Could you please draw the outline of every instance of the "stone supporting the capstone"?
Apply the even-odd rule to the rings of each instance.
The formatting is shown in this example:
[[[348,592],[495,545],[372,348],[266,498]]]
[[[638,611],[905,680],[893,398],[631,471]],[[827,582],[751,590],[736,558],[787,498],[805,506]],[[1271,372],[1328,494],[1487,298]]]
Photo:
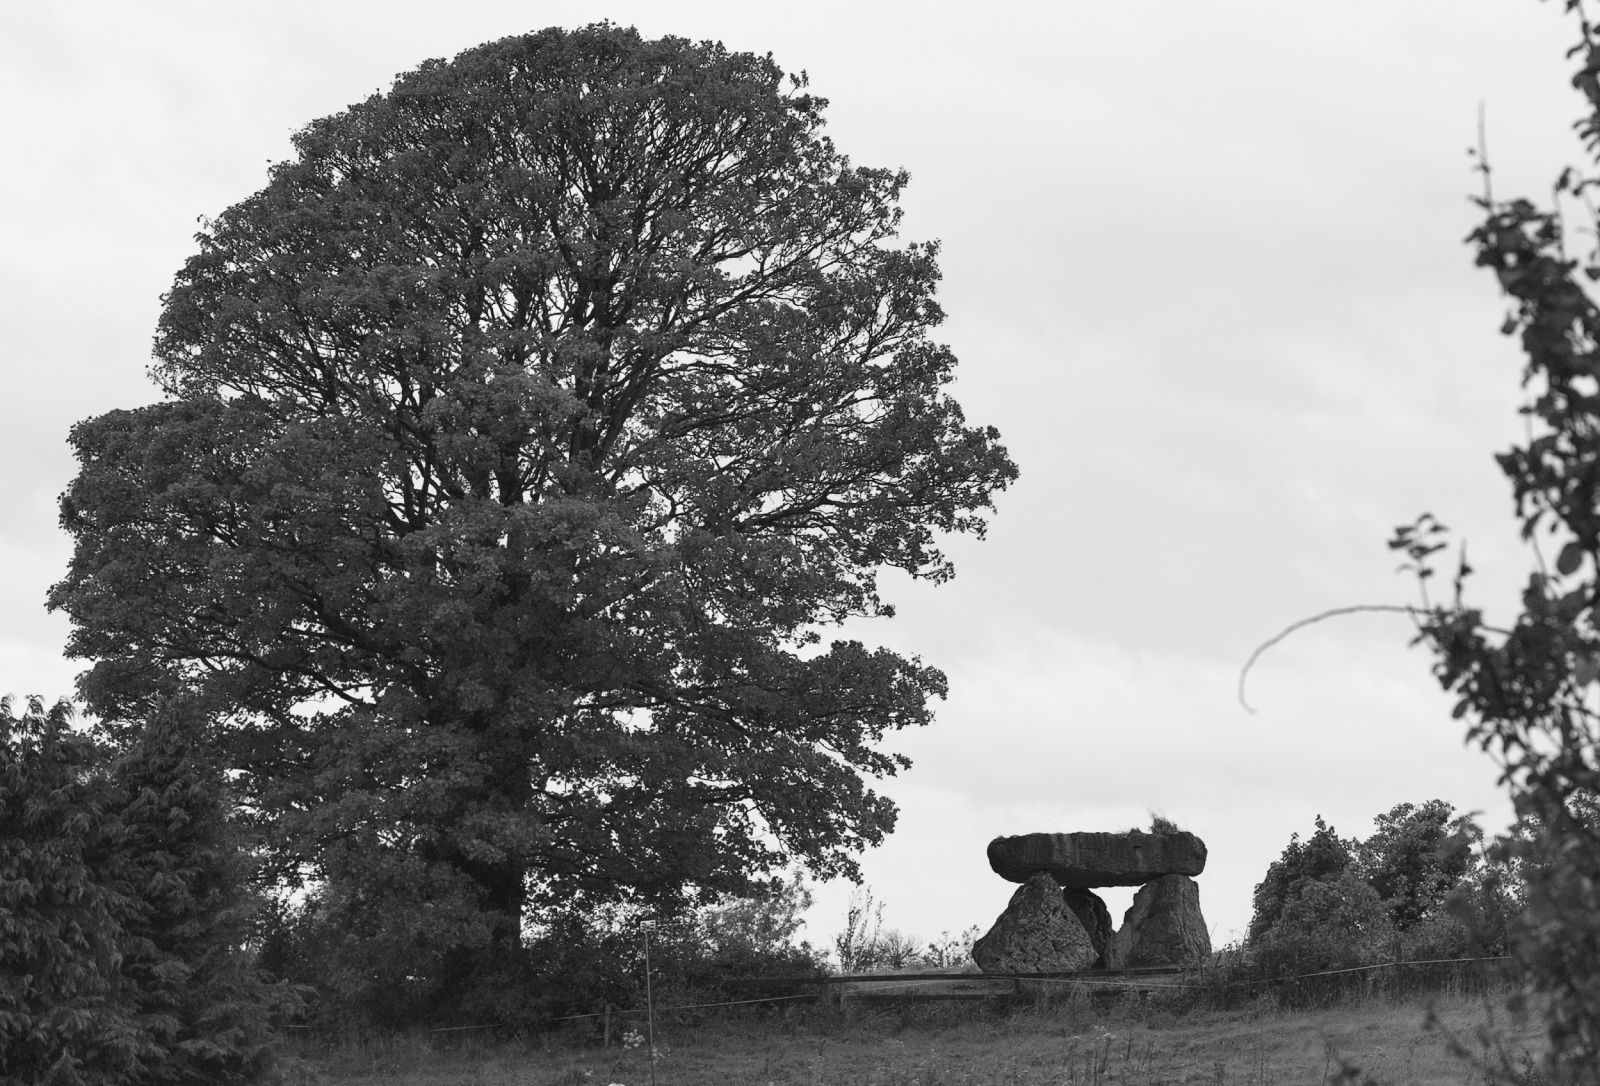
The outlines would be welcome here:
[[[1187,876],[1174,874],[1154,879],[1137,892],[1120,928],[1113,936],[1105,954],[1106,967],[1116,969],[1196,964],[1211,954],[1209,934],[1200,908],[1198,885]]]
[[[1104,900],[1091,890],[1069,888],[1062,891],[1064,904],[1086,929],[1097,956],[1092,968],[1105,968],[1105,955],[1115,930],[1108,908]]]
[[[1063,972],[1085,969],[1100,957],[1087,930],[1065,903],[1061,887],[1050,875],[1041,873],[1028,879],[1013,894],[1007,906],[988,933],[974,943],[971,955],[985,973]]]

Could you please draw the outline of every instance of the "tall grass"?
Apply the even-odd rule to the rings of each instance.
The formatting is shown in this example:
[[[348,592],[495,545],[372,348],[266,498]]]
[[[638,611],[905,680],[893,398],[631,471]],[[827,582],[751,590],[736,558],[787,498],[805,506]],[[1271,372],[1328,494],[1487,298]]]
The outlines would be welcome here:
[[[1505,994],[1497,990],[1381,993],[1347,992],[1345,998],[1317,1008],[1288,1006],[1271,990],[1225,1009],[1176,991],[1105,999],[1080,986],[1044,992],[1023,1003],[887,1003],[863,1000],[762,1012],[741,1010],[658,1021],[658,1042],[664,1050],[654,1069],[657,1086],[1106,1086],[1163,1086],[1199,1083],[1233,1086],[1361,1081],[1355,1070],[1387,1083],[1457,1084],[1489,1081],[1450,1042],[1486,1059],[1493,1054],[1478,1032]],[[640,1048],[602,1047],[597,1031],[582,1023],[540,1036],[491,1038],[468,1034],[416,1034],[301,1046],[301,1083],[426,1086],[639,1086],[649,1080],[648,1054]],[[1537,1027],[1510,1022],[1495,1033],[1507,1059],[1531,1066],[1542,1049]]]

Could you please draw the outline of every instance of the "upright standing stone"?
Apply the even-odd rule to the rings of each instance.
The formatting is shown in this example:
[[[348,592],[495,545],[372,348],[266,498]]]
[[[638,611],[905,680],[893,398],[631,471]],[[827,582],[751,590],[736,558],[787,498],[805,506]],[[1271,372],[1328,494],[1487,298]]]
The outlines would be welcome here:
[[[1063,972],[1087,968],[1099,956],[1086,929],[1064,902],[1061,886],[1049,874],[1039,874],[1030,878],[1013,894],[1007,907],[987,934],[974,943],[971,955],[985,973]]]
[[[1115,931],[1109,911],[1103,899],[1091,890],[1069,888],[1062,891],[1065,905],[1085,928],[1097,955],[1094,967],[1101,968],[1105,967],[1105,955]]]
[[[1108,949],[1105,962],[1109,968],[1135,968],[1199,963],[1211,953],[1209,935],[1200,909],[1198,887],[1193,880],[1183,875],[1168,875],[1152,880],[1138,891]]]

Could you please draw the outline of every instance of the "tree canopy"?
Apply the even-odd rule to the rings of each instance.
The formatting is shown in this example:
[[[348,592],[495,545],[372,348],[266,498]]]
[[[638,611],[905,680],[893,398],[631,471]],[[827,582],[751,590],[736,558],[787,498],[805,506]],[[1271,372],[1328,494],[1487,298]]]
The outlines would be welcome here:
[[[1467,876],[1475,858],[1470,845],[1477,831],[1467,816],[1455,816],[1453,804],[1435,798],[1420,805],[1402,803],[1374,819],[1376,831],[1355,847],[1362,872],[1387,906],[1396,929],[1404,932],[1438,911],[1448,896]]]
[[[1410,932],[1425,922],[1445,922],[1447,900],[1484,889],[1485,882],[1499,877],[1472,848],[1483,836],[1469,816],[1456,816],[1452,805],[1437,798],[1419,804],[1401,803],[1374,818],[1375,831],[1365,839],[1343,839],[1318,815],[1315,832],[1305,841],[1295,832],[1278,860],[1273,862],[1255,889],[1248,941],[1258,944],[1284,925],[1303,925],[1312,914],[1290,908],[1296,899],[1310,893],[1307,902],[1324,900],[1321,890],[1310,891],[1311,884],[1339,884],[1348,898],[1359,887],[1358,913],[1365,914],[1368,897],[1384,915],[1381,927],[1390,934]]]
[[[1251,941],[1259,940],[1276,924],[1292,895],[1301,883],[1334,880],[1344,873],[1353,861],[1353,843],[1344,840],[1318,815],[1315,820],[1316,830],[1308,840],[1302,841],[1298,833],[1293,833],[1280,858],[1270,865],[1262,881],[1254,888],[1252,917],[1246,934]]]
[[[71,653],[89,661],[79,693],[113,727],[135,727],[159,700],[181,692],[204,710],[280,875],[341,881],[353,910],[387,902],[389,926],[426,943],[445,916],[457,944],[514,943],[527,907],[577,897],[670,902],[739,889],[794,860],[824,877],[855,872],[854,854],[892,829],[895,807],[868,783],[907,764],[878,744],[890,731],[926,723],[945,677],[917,659],[820,634],[847,618],[891,614],[877,581],[886,567],[935,582],[953,575],[940,536],[983,532],[993,496],[1018,474],[992,428],[968,425],[949,389],[957,359],[928,335],[940,321],[936,243],[896,244],[905,172],[854,166],[822,133],[824,102],[766,58],[602,24],[503,39],[401,75],[392,90],[307,126],[263,189],[206,224],[164,303],[151,371],[165,398],[79,422],[71,436],[81,468],[61,502],[75,555],[50,604],[72,618]]]

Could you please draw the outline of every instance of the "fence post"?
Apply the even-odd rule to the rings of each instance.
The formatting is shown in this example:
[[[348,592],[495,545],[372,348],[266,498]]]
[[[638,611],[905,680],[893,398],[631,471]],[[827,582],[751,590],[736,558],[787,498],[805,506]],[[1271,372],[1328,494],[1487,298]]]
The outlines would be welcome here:
[[[647,1042],[649,1049],[649,1079],[651,1086],[655,1086],[655,1065],[656,1053],[653,1029],[653,1003],[651,986],[649,944],[649,935],[655,926],[654,920],[645,919],[641,924],[643,936],[647,1018]]]
[[[1395,943],[1394,983],[1388,987],[1391,994],[1397,994],[1407,990],[1406,975],[1404,969],[1404,946],[1398,930],[1395,934]]]

